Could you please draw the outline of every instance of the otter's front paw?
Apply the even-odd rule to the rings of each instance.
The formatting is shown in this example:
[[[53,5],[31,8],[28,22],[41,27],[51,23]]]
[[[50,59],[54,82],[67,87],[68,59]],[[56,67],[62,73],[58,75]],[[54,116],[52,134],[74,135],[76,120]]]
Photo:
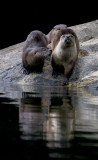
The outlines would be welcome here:
[[[58,74],[56,71],[53,71],[52,74],[53,78],[57,78]]]
[[[62,85],[63,86],[65,86],[69,84],[68,78],[66,77]]]
[[[26,69],[24,69],[23,72],[23,74],[28,74],[26,75],[30,74],[30,71]]]
[[[62,86],[64,86],[68,85],[68,81],[64,81],[66,82],[63,82]]]

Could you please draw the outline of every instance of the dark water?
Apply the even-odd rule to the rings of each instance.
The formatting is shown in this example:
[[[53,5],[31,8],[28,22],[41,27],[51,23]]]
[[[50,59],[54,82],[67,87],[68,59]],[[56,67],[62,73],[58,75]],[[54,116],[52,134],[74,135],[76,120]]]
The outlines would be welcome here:
[[[44,160],[53,159],[86,160],[98,160],[98,102],[97,91],[92,93],[86,89],[74,89],[70,90],[62,87],[50,87],[28,86],[18,86],[2,85],[1,83],[0,92],[0,160],[9,158],[14,160],[15,159],[31,160],[32,159],[36,160],[37,159],[46,159]]]

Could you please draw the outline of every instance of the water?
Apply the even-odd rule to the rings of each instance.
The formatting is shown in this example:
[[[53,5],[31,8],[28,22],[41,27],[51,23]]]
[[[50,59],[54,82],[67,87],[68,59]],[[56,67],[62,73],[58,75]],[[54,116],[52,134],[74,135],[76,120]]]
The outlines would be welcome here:
[[[46,159],[44,160],[53,159],[84,160],[98,160],[98,101],[97,94],[98,96],[97,90],[92,92],[85,88],[77,89],[69,89],[62,87],[52,87],[30,86],[25,86],[9,85],[1,84],[0,91],[0,160],[5,159],[21,159],[25,160],[38,159]]]

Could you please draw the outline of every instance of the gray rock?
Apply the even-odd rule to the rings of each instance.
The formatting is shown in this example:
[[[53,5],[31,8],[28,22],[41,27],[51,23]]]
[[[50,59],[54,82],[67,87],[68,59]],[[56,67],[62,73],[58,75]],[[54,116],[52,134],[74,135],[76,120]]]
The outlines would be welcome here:
[[[69,86],[71,87],[75,86],[76,87],[88,86],[97,81],[98,79],[98,20],[97,20],[83,24],[78,25],[70,27],[71,28],[75,31],[78,36],[80,43],[80,53],[71,77],[70,80]],[[0,50],[0,81],[5,83],[26,84],[38,85],[59,86],[63,85],[65,76],[58,76],[57,78],[53,78],[52,75],[52,68],[50,62],[50,58],[49,56],[47,60],[46,58],[45,64],[43,70],[43,72],[39,74],[35,73],[32,73],[28,75],[23,74],[22,59],[22,50],[24,41],[22,43]]]
[[[73,29],[76,33],[78,37],[80,42],[83,42],[89,40],[93,38],[98,37],[98,20],[97,20],[90,22],[78,25],[70,27],[69,28]]]

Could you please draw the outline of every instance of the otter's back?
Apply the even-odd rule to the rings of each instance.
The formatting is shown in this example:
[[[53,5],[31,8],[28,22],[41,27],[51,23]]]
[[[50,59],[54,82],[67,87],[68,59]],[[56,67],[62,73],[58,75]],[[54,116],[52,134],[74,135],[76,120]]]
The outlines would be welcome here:
[[[28,36],[25,42],[23,49],[23,51],[28,48],[32,48],[36,46],[39,47],[45,47],[49,44],[48,43],[45,33],[44,35],[41,31],[35,30],[36,31],[32,31]]]

